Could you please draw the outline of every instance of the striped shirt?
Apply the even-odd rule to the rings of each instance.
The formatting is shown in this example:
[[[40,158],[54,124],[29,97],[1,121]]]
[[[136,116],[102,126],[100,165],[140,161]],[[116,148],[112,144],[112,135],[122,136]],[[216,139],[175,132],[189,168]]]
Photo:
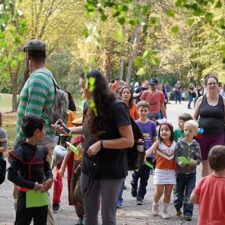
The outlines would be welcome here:
[[[25,115],[30,114],[38,116],[45,120],[45,124],[46,136],[54,136],[54,130],[51,126],[49,119],[49,113],[45,112],[51,112],[54,100],[55,92],[54,84],[52,80],[52,74],[47,68],[42,68],[35,71],[31,74],[29,78],[26,82],[20,94],[19,100],[19,104],[17,112],[17,121],[16,128],[17,138],[21,139],[25,137],[21,128],[22,120]]]

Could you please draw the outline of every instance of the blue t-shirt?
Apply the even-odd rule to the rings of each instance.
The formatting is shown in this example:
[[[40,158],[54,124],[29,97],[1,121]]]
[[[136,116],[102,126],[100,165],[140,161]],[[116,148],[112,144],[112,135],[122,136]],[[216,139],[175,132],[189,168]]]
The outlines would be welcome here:
[[[157,136],[156,126],[155,122],[154,122],[150,120],[149,119],[147,123],[143,123],[139,120],[137,120],[135,121],[142,133],[144,137],[144,140],[145,150],[149,149],[152,146],[153,142],[153,138]],[[154,157],[154,153],[149,156],[150,158],[153,157]]]

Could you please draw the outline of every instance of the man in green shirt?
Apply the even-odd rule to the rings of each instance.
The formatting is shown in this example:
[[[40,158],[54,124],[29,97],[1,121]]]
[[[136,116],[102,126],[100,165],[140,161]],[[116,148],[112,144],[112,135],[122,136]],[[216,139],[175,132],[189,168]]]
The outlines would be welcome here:
[[[38,143],[38,145],[43,145],[47,146],[50,150],[57,142],[54,130],[51,126],[50,121],[50,117],[55,96],[55,89],[53,81],[53,76],[50,70],[45,67],[46,55],[46,45],[44,41],[38,40],[30,40],[24,48],[25,57],[26,61],[26,65],[30,75],[28,79],[22,89],[19,99],[19,104],[17,112],[16,137],[15,146],[19,144],[25,137],[21,127],[23,118],[24,116],[29,114],[37,116],[42,118],[45,122],[45,129],[46,133],[45,138],[42,142]],[[53,225],[55,224],[52,211],[50,204],[49,205],[47,224],[49,225]],[[14,191],[14,197],[16,197],[16,191]]]
[[[16,126],[17,140],[20,140],[24,138],[24,135],[21,128],[22,120],[25,115],[30,114],[35,115],[40,117],[45,120],[46,134],[46,139],[44,140],[44,144],[48,144],[54,142],[55,133],[49,121],[49,115],[50,115],[54,100],[55,92],[54,84],[52,79],[53,75],[45,66],[46,52],[46,46],[44,42],[39,40],[30,40],[24,48],[25,55],[28,68],[30,75],[23,88],[20,94],[19,100],[19,104],[17,112],[17,124]]]

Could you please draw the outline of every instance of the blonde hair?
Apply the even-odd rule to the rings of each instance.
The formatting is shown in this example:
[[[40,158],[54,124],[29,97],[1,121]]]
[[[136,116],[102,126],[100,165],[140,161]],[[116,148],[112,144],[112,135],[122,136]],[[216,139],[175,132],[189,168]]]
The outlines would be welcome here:
[[[193,128],[197,131],[199,127],[198,122],[194,120],[189,120],[185,122],[184,125],[185,126],[189,126]]]

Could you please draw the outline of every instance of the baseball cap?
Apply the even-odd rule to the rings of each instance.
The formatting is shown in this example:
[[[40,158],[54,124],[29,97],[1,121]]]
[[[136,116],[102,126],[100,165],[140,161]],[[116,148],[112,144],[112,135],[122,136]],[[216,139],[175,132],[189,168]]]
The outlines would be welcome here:
[[[151,78],[149,82],[150,86],[151,84],[154,85],[158,84],[158,80],[155,78]]]
[[[25,45],[23,50],[24,52],[27,51],[46,51],[46,45],[44,41],[38,40],[32,39],[34,40],[31,40]]]

